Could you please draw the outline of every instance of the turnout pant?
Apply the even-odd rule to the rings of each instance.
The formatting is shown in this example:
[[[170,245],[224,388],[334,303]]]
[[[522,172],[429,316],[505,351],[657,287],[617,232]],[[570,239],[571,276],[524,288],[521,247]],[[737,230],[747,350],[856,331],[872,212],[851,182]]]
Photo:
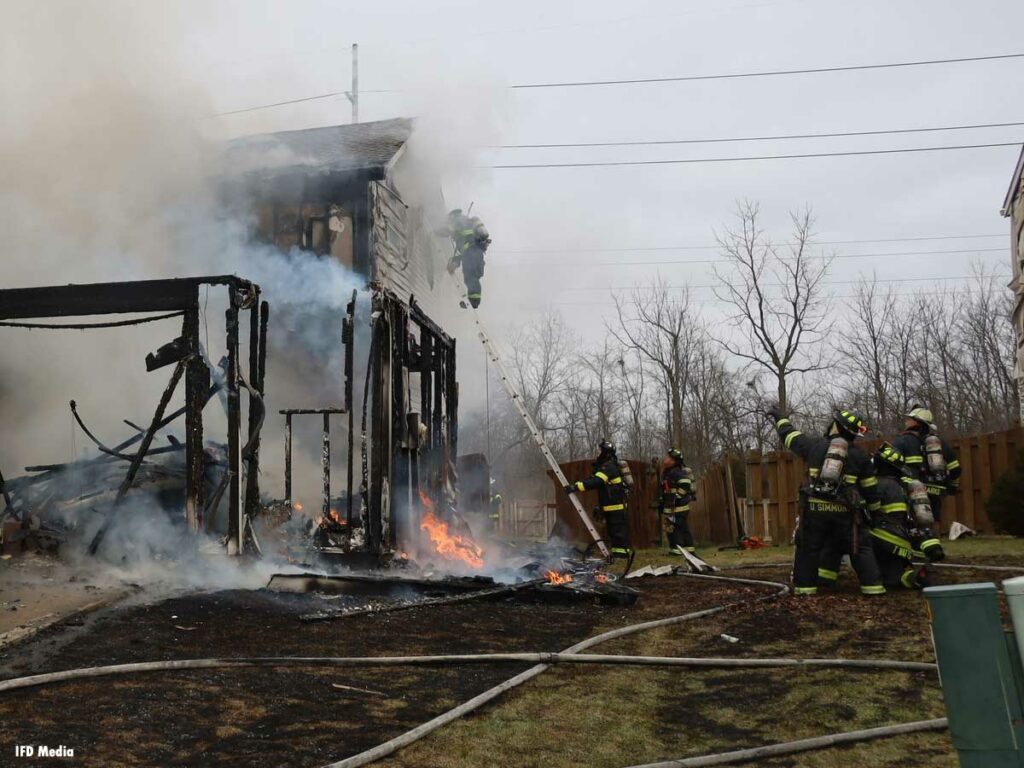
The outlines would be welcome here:
[[[665,516],[668,523],[668,542],[670,549],[677,546],[692,549],[694,546],[694,540],[688,524],[688,513],[684,512],[682,513],[676,513]]]
[[[805,504],[802,512],[796,539],[796,548],[793,573],[794,593],[808,595],[817,593],[819,568],[821,564],[823,551],[850,553],[853,566],[858,576],[863,594],[883,594],[885,589],[874,553],[871,536],[867,526],[858,522],[855,527],[852,514],[845,511],[817,511]]]
[[[478,248],[471,247],[462,256],[461,263],[464,281],[467,291],[467,297],[471,305],[476,308],[480,305],[482,294],[481,279],[484,273],[484,252]]]
[[[627,514],[624,510],[604,512],[608,541],[613,556],[628,557],[632,552]]]

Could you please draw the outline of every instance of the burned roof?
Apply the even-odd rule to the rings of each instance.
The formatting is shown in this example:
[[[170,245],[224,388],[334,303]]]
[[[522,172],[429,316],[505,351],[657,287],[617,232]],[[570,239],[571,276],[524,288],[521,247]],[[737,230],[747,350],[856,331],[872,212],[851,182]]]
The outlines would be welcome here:
[[[373,170],[384,170],[401,152],[412,131],[412,121],[406,117],[381,121],[289,131],[242,137],[229,142],[225,152],[224,161],[230,174],[295,170],[327,172]]]

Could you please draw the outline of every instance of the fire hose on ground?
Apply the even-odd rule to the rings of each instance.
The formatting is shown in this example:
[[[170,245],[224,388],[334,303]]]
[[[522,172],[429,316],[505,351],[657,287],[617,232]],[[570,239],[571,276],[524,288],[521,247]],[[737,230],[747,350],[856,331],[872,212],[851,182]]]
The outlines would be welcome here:
[[[581,652],[596,645],[649,630],[679,624],[714,615],[736,606],[774,599],[790,591],[788,585],[765,580],[682,573],[683,577],[778,588],[777,592],[766,596],[732,602],[683,615],[640,623],[605,632],[577,643],[559,653],[511,653],[389,657],[273,657],[190,659],[135,663],[66,670],[0,681],[0,692],[91,678],[152,672],[215,669],[229,667],[266,667],[323,666],[346,667],[401,666],[448,666],[474,664],[534,663],[532,667],[444,713],[391,740],[354,756],[330,764],[324,768],[356,768],[373,763],[417,741],[435,730],[469,713],[558,664],[632,665],[643,666],[725,668],[831,668],[936,671],[936,665],[920,662],[861,659],[695,658],[586,654]],[[824,748],[865,740],[947,727],[946,719],[933,719],[818,737],[718,754],[648,764],[632,768],[667,768],[679,766],[708,766],[732,764],[758,758]]]

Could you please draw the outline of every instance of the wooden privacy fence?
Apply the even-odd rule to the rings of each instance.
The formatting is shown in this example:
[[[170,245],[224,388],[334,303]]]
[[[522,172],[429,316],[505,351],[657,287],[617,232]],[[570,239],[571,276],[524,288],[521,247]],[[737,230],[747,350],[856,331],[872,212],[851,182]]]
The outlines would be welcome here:
[[[727,462],[712,464],[694,483],[698,498],[691,506],[689,524],[696,541],[701,543],[734,544],[738,535],[738,513],[742,511],[742,505],[731,491],[733,487],[733,467]],[[660,494],[660,480],[658,468],[649,462],[630,460],[629,465],[634,478],[635,487],[628,500],[628,516],[632,546],[644,548],[659,546],[663,538],[663,522],[658,512],[658,501]],[[562,488],[549,472],[556,487],[557,533],[568,540],[586,543],[589,537]],[[588,477],[592,471],[592,461],[582,460],[562,464],[561,468],[571,483]],[[585,508],[589,510],[596,506],[596,493],[581,495]],[[598,529],[604,532],[603,524],[598,523]]]
[[[949,441],[959,458],[962,470],[959,495],[945,498],[942,510],[942,530],[947,530],[951,522],[958,521],[980,532],[993,533],[993,527],[985,512],[984,506],[991,492],[994,481],[1014,464],[1018,449],[1024,446],[1024,429],[1016,428],[1010,430],[957,438]],[[746,457],[746,504],[742,511],[747,534],[760,536],[778,543],[788,542],[794,530],[797,514],[798,492],[806,474],[805,464],[791,453],[779,451],[763,454],[752,450]],[[877,446],[877,441],[863,443],[865,449],[872,450]]]
[[[556,522],[556,505],[545,501],[517,499],[505,502],[501,505],[497,527],[497,532],[502,536],[509,539],[524,539],[547,540]]]

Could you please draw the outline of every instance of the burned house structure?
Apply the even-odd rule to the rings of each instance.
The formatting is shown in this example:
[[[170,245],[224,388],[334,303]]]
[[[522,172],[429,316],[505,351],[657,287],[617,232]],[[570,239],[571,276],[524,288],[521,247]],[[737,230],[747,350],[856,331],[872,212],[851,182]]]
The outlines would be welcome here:
[[[148,424],[127,440],[108,448],[87,428],[71,400],[72,413],[82,431],[94,442],[101,456],[68,464],[26,467],[31,474],[0,483],[7,517],[12,519],[14,531],[30,516],[71,509],[93,515],[89,546],[90,555],[96,553],[138,482],[143,463],[160,454],[184,452],[184,495],[179,513],[190,531],[209,531],[222,502],[227,509],[224,543],[231,554],[259,549],[251,525],[260,503],[258,480],[260,431],[266,413],[263,399],[269,305],[260,301],[260,286],[230,275],[220,276],[11,289],[0,290],[0,326],[8,328],[86,331],[134,325],[181,317],[180,335],[155,349],[144,361],[147,372],[175,366]],[[219,286],[227,289],[225,356],[215,373],[200,342],[200,290]],[[211,458],[204,443],[204,407],[223,389],[228,429],[224,457]],[[126,462],[128,467],[118,474],[117,490],[78,492],[78,498],[60,497],[67,485],[62,479],[73,473],[98,477],[118,462]],[[186,440],[158,448],[153,445],[156,434],[184,415]],[[248,366],[241,355],[240,315],[248,313]],[[184,378],[184,406],[168,415],[167,408]],[[132,319],[88,321],[85,317],[136,314]],[[243,427],[242,389],[247,393],[248,411]],[[79,322],[37,322],[49,318],[77,318]]]
[[[342,404],[304,403],[279,411],[286,421],[285,502],[292,506],[292,423],[295,418],[323,418],[323,487],[319,542],[325,554],[378,563],[418,538],[419,516],[427,505],[446,510],[455,503],[458,393],[455,340],[435,321],[445,305],[455,306],[456,298],[443,269],[442,244],[428,225],[424,206],[406,203],[399,187],[413,125],[409,119],[393,120],[248,136],[231,141],[225,152],[225,192],[234,207],[245,210],[254,241],[272,245],[295,259],[332,259],[365,283],[369,302],[352,295],[337,341],[345,346],[344,382],[339,382]],[[346,488],[340,497],[332,494],[330,473],[332,416],[347,423]]]

